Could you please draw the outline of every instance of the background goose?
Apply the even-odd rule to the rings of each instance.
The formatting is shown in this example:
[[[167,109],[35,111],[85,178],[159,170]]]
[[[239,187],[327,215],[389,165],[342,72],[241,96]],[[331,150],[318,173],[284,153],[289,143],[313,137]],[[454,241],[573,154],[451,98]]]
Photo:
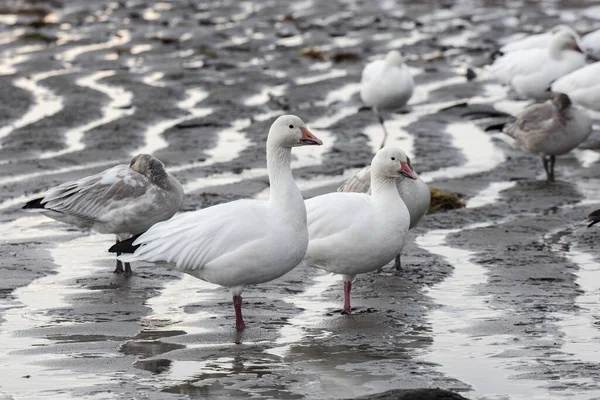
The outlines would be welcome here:
[[[574,71],[558,79],[552,84],[551,89],[554,92],[563,93],[567,94],[573,103],[592,110],[600,111],[600,62],[596,62]]]
[[[554,181],[554,170],[555,156],[566,154],[585,140],[592,131],[592,121],[586,112],[573,107],[568,96],[561,93],[554,93],[551,100],[544,103],[530,106],[517,115],[516,120],[504,126],[503,131],[512,137],[527,151],[532,153],[541,154],[548,181]]]
[[[64,183],[49,190],[45,196],[28,202],[22,208],[41,212],[48,217],[83,228],[92,229],[98,232],[115,234],[118,242],[145,231],[156,223],[171,218],[181,207],[183,200],[183,188],[177,179],[165,170],[163,163],[151,155],[141,154],[133,157],[129,165],[119,165],[94,175],[75,181]],[[128,277],[132,273],[130,265],[126,262],[124,271],[121,261],[117,260],[117,265],[114,273],[124,273]]]
[[[530,49],[511,52],[497,59],[488,69],[499,80],[503,83],[511,86],[521,97],[540,100],[548,99],[550,95],[548,89],[553,81],[585,65],[585,56],[577,43],[577,37],[571,32],[563,30],[554,33],[546,49]]]
[[[376,60],[367,64],[363,70],[361,78],[360,96],[365,105],[371,107],[378,117],[381,125],[384,131],[385,138],[388,137],[381,111],[384,110],[399,109],[405,106],[412,95],[414,88],[414,80],[400,53],[395,50],[391,50],[383,60]]]
[[[416,176],[408,164],[408,159],[402,150],[384,147],[375,156],[371,165],[371,195],[360,193],[337,192],[315,197],[306,201],[310,242],[305,257],[307,263],[323,270],[343,275],[344,285],[344,312],[351,312],[350,300],[351,282],[357,274],[369,272],[382,267],[392,260],[402,250],[410,224],[410,215],[398,192],[397,179],[403,177],[415,180]]]
[[[566,25],[557,25],[548,31],[543,33],[529,35],[519,39],[510,42],[502,46],[499,50],[500,53],[504,54],[516,51],[534,49],[542,49],[547,47],[553,36],[556,32],[565,31],[572,33],[578,40],[579,38],[578,34],[573,29]]]
[[[431,197],[429,186],[417,176],[408,156],[406,161],[416,177],[416,180],[408,179],[401,177],[396,180],[397,189],[402,200],[409,211],[410,219],[410,223],[409,230],[417,225],[421,219],[427,212],[429,208]],[[354,192],[371,194],[371,166],[367,166],[350,178],[338,188],[338,192]],[[395,258],[395,267],[397,271],[401,269],[400,253]]]
[[[586,53],[592,58],[596,60],[600,60],[600,28],[587,34],[582,37],[580,42],[581,42],[582,47]]]
[[[267,167],[270,184],[270,201],[239,200],[196,211],[181,214],[167,221],[155,225],[136,239],[127,240],[112,247],[111,252],[134,253],[120,256],[123,261],[141,260],[172,265],[181,271],[203,280],[229,288],[232,295],[236,317],[236,328],[242,331],[245,327],[241,311],[243,286],[271,281],[287,273],[302,261],[308,244],[306,210],[301,193],[293,179],[290,164],[292,147],[307,145],[322,145],[321,141],[310,132],[300,118],[290,115],[278,118],[271,126],[267,141]]]

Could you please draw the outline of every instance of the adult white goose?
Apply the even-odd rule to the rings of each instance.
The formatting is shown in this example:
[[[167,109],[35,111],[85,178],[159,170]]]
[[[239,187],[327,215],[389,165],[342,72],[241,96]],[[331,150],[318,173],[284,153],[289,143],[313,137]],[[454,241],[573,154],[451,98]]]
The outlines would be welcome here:
[[[381,268],[393,259],[402,250],[410,224],[410,215],[398,192],[396,179],[403,177],[415,180],[416,176],[408,164],[408,159],[402,150],[384,147],[375,156],[371,164],[371,194],[341,192],[325,194],[306,201],[308,221],[309,244],[305,259],[308,264],[327,271],[344,275],[344,312],[351,312],[350,300],[351,282],[357,274],[365,273]]]
[[[585,65],[585,57],[577,43],[577,39],[572,32],[561,30],[553,34],[547,48],[523,50],[511,52],[497,59],[488,69],[502,82],[512,87],[521,97],[542,100],[551,97],[548,89],[553,81]]]
[[[581,38],[581,43],[582,47],[587,54],[596,60],[600,60],[600,29],[589,33],[585,35]]]
[[[290,164],[292,147],[307,145],[322,145],[321,141],[310,132],[299,117],[287,115],[278,118],[271,126],[267,141],[267,168],[270,184],[270,201],[240,200],[178,215],[167,221],[155,225],[141,235],[113,246],[109,251],[131,253],[120,256],[123,261],[143,260],[158,263],[166,263],[197,278],[228,288],[232,294],[236,318],[236,328],[242,331],[245,327],[241,311],[243,286],[268,282],[287,273],[301,262],[306,251],[308,240],[305,205],[300,191],[293,180]]]
[[[596,62],[574,71],[558,79],[552,84],[551,89],[554,92],[567,94],[573,103],[592,110],[600,111],[600,62]]]
[[[534,49],[542,49],[547,47],[554,33],[561,31],[567,31],[572,33],[576,38],[580,38],[573,29],[566,25],[555,25],[550,31],[538,34],[533,34],[510,42],[502,46],[499,50],[500,53],[504,54],[516,51]]]
[[[409,157],[407,157],[407,163],[417,178],[414,180],[401,177],[396,180],[397,189],[402,200],[409,211],[410,219],[409,229],[414,228],[428,211],[431,199],[429,186],[422,180],[418,176],[414,170]],[[371,194],[371,166],[367,166],[350,178],[338,188],[338,192],[354,192]],[[395,258],[395,267],[397,271],[401,269],[400,253]]]
[[[391,50],[383,60],[376,60],[371,62],[366,65],[362,72],[360,93],[362,101],[368,106],[371,107],[378,117],[384,131],[385,137],[387,138],[387,132],[381,112],[382,110],[399,109],[405,105],[413,94],[414,86],[414,80],[400,53],[395,50]]]
[[[518,114],[515,121],[504,125],[503,131],[512,137],[528,152],[541,155],[548,181],[554,181],[554,170],[555,156],[566,154],[585,140],[592,131],[592,121],[586,112],[573,107],[568,96],[561,93],[554,93],[551,100],[544,103],[530,106]]]
[[[83,229],[92,229],[98,232],[115,234],[118,242],[145,231],[156,223],[171,218],[181,207],[183,200],[183,188],[177,179],[165,170],[163,163],[151,155],[141,154],[132,158],[129,165],[118,165],[102,172],[76,181],[67,182],[49,190],[46,196],[29,201],[21,208],[41,212],[48,217],[71,224]],[[129,263],[125,263],[125,271],[121,261],[117,260],[115,273],[131,276],[132,271]]]

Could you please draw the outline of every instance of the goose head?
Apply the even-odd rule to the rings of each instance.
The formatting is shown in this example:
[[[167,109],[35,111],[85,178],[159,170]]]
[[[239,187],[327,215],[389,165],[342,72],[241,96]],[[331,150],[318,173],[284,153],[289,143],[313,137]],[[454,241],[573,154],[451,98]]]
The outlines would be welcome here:
[[[166,174],[165,168],[163,163],[152,155],[144,154],[138,154],[131,159],[129,167],[133,170],[148,177],[149,179],[154,180],[163,176]]]
[[[551,101],[552,103],[558,110],[563,111],[568,108],[572,104],[570,99],[568,95],[561,93],[556,92],[552,94]]]
[[[584,53],[581,49],[578,44],[577,35],[572,29],[568,28],[562,28],[555,32],[552,36],[551,40],[549,44],[549,51],[551,56],[556,59],[559,59],[562,52],[568,50],[575,51],[580,53]]]
[[[408,157],[402,150],[392,147],[384,147],[377,152],[371,164],[371,168],[372,174],[384,177],[392,178],[405,177],[416,181],[417,177],[413,170]]]
[[[385,62],[387,65],[399,67],[403,65],[404,63],[404,59],[400,53],[396,50],[391,50],[386,56],[385,58]]]
[[[309,131],[304,123],[299,117],[292,115],[283,115],[276,119],[269,130],[268,141],[272,144],[277,145],[284,148],[288,148],[309,145],[323,145],[322,141],[315,136]]]

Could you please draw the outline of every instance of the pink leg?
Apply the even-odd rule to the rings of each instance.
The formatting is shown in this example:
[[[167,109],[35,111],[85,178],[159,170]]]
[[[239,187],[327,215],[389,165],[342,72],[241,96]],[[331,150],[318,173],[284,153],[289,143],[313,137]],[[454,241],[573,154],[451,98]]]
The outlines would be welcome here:
[[[344,281],[344,308],[343,310],[347,313],[351,313],[350,296],[351,288],[352,284],[351,281]]]
[[[234,307],[236,316],[236,328],[239,332],[245,329],[245,325],[242,316],[241,308],[242,304],[242,297],[238,295],[234,295],[233,298]]]

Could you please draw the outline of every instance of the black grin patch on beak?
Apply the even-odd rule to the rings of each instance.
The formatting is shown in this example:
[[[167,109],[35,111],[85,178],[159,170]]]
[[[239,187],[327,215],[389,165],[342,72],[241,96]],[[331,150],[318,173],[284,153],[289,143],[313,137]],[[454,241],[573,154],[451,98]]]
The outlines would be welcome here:
[[[318,143],[311,139],[304,138],[300,139],[300,143],[301,142],[308,145],[318,145]]]
[[[400,171],[400,174],[403,176],[408,178],[412,180],[415,180],[415,178],[411,176],[407,173],[403,171]]]

